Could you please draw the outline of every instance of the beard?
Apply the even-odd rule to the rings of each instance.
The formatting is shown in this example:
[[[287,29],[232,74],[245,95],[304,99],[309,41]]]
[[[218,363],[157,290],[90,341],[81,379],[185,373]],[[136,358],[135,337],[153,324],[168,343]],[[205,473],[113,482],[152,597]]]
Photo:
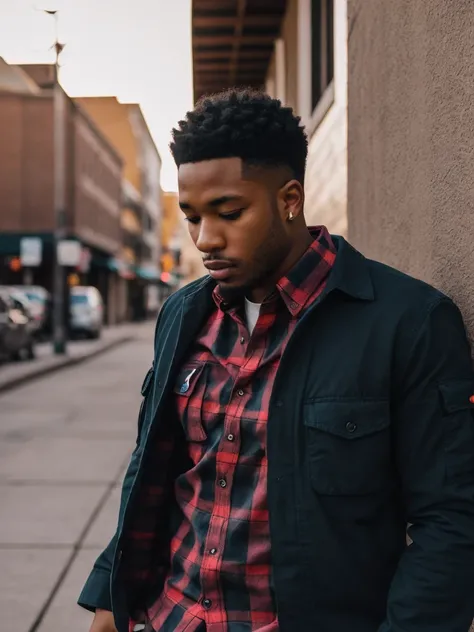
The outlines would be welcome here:
[[[269,294],[273,290],[271,283],[277,283],[279,279],[277,273],[282,263],[287,256],[290,249],[287,236],[281,224],[277,215],[275,214],[274,219],[264,242],[255,254],[250,266],[248,274],[243,273],[246,277],[245,281],[240,284],[233,285],[222,283],[218,283],[219,291],[224,301],[228,303],[233,303],[238,302],[251,295],[253,290],[269,286]]]

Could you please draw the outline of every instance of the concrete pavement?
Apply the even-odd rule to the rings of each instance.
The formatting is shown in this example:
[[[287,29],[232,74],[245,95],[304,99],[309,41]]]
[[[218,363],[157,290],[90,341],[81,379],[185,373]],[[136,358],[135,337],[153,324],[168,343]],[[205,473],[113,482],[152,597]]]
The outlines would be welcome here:
[[[113,533],[117,516],[121,480],[134,443],[141,382],[153,358],[153,323],[138,328],[137,338],[95,358],[66,370],[60,370],[0,395],[0,569],[0,632],[88,632],[91,615],[75,605],[81,587],[96,557]]]
[[[149,322],[139,324],[131,323],[110,327],[105,327],[99,340],[82,340],[70,341],[67,346],[67,354],[59,356],[54,355],[51,343],[36,344],[36,359],[27,361],[6,363],[0,366],[0,392],[32,380],[40,375],[44,375],[65,367],[74,365],[134,338],[141,329],[148,330],[151,326]]]

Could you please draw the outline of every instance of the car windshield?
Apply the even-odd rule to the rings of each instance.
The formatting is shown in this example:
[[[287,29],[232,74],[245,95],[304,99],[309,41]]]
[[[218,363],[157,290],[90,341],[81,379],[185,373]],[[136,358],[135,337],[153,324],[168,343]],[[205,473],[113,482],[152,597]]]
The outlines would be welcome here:
[[[84,294],[72,294],[71,297],[71,303],[74,305],[86,304],[90,301],[88,301],[88,296]]]
[[[29,300],[35,302],[43,303],[44,302],[44,298],[38,294],[35,294],[37,293],[27,291],[25,294],[28,299]]]

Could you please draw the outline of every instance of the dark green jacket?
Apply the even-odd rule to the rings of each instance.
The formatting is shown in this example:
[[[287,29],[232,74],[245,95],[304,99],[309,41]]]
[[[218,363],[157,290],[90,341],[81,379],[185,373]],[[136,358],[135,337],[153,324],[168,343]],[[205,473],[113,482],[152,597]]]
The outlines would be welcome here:
[[[281,632],[467,632],[474,613],[474,427],[473,410],[474,378],[469,348],[460,312],[449,299],[429,286],[362,256],[341,238],[334,238],[339,253],[323,297],[301,318],[285,351],[273,388],[268,425],[268,495],[274,582]],[[126,561],[126,531],[132,515],[140,510],[135,498],[146,475],[151,437],[161,423],[170,423],[169,396],[182,360],[213,307],[213,281],[207,279],[191,284],[171,297],[163,308],[156,331],[154,364],[145,381],[137,444],[125,481],[117,532],[107,549],[98,559],[79,599],[85,608],[113,608],[119,632],[127,632],[127,604],[134,589],[122,579],[120,569]],[[406,525],[410,523],[411,546],[406,546]],[[150,588],[152,599],[162,590],[160,585]],[[154,467],[160,459],[153,455]]]

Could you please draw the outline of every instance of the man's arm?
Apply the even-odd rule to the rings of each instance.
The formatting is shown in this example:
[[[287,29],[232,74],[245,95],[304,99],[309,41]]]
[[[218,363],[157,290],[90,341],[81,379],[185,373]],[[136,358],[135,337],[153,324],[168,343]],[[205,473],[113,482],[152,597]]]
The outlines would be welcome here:
[[[111,574],[113,561],[117,544],[117,531],[107,546],[97,559],[91,572],[82,590],[78,600],[79,605],[92,612],[99,610],[112,611],[110,587]],[[139,411],[136,447],[133,453],[123,482],[119,513],[119,524],[123,517],[123,513],[139,466],[140,459],[139,446],[141,434],[145,399]],[[170,297],[164,302],[157,319],[154,337],[154,348],[156,353],[158,335],[160,331],[160,325],[167,305],[170,301]],[[151,386],[152,378],[152,368],[145,377],[142,389],[142,395],[146,398]],[[107,632],[106,627],[103,632]]]
[[[409,534],[413,542],[406,550],[400,562],[389,593],[386,619],[378,632],[467,632],[474,614],[474,406],[469,400],[474,393],[474,378],[469,348],[461,315],[453,303],[443,297],[433,305],[415,340],[394,412],[394,437],[397,466],[401,481],[407,523],[411,524]]]

